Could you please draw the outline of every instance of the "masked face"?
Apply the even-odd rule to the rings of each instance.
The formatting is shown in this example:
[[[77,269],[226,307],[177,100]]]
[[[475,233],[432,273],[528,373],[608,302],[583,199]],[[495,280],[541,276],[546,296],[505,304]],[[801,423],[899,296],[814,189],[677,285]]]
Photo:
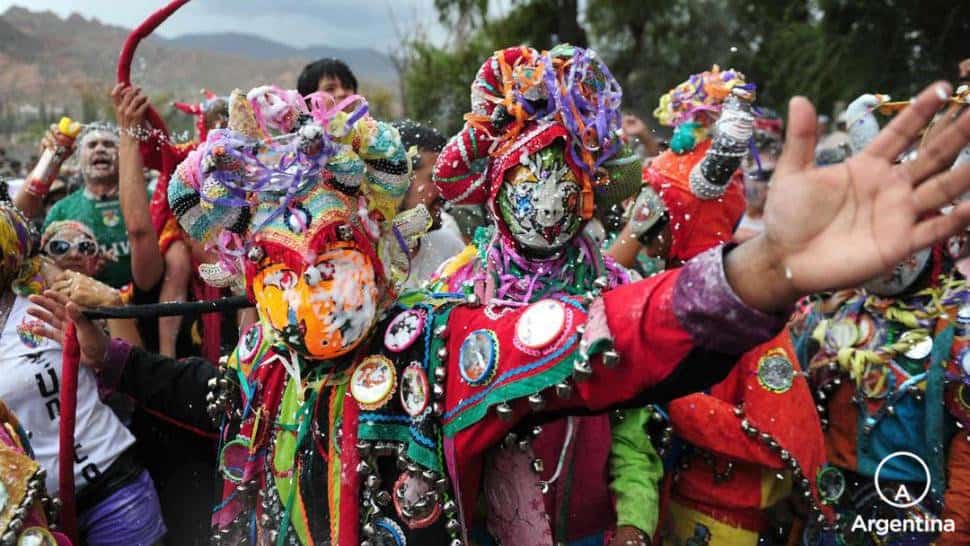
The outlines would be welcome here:
[[[580,214],[581,198],[581,187],[576,177],[565,162],[562,145],[546,148],[530,156],[523,156],[521,164],[507,171],[502,186],[499,190],[497,202],[501,219],[506,225],[511,235],[521,248],[546,255],[560,250],[577,234],[582,223]]]
[[[366,255],[354,249],[335,249],[321,254],[313,265],[308,266],[302,271],[296,271],[283,264],[274,264],[258,272],[252,284],[261,318],[269,324],[283,342],[304,356],[315,359],[332,359],[346,354],[355,348],[365,336],[375,321],[378,292],[373,265]]]
[[[911,286],[924,270],[931,256],[931,249],[923,249],[896,265],[892,271],[887,274],[867,282],[862,286],[867,290],[875,294],[883,296],[893,296],[901,294]]]

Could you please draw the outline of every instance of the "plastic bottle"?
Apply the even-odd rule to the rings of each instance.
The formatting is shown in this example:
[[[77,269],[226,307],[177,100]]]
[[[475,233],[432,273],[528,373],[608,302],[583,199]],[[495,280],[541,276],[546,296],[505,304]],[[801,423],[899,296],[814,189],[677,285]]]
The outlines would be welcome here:
[[[57,175],[63,162],[73,150],[74,141],[82,129],[82,125],[67,117],[62,117],[58,124],[58,129],[55,137],[57,144],[53,149],[45,148],[36,165],[26,179],[26,189],[30,194],[40,197],[45,196]]]

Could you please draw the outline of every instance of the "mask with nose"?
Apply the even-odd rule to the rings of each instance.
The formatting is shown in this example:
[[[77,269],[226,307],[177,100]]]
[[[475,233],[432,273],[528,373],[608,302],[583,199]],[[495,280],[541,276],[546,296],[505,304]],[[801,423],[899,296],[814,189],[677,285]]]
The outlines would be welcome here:
[[[561,250],[578,232],[582,224],[580,207],[581,201],[581,185],[565,160],[563,146],[561,142],[531,154],[523,154],[518,165],[506,171],[503,183],[498,192],[497,203],[499,216],[507,227],[510,235],[521,249],[542,255],[550,254]]]

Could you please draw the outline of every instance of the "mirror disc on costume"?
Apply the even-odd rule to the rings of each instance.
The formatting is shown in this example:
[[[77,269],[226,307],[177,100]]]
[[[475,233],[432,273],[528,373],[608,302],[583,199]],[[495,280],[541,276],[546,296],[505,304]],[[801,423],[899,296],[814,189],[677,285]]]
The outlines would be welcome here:
[[[422,309],[410,309],[399,314],[388,324],[384,338],[384,344],[387,349],[393,352],[401,352],[413,345],[420,337],[424,331],[426,316],[426,312]]]
[[[421,415],[429,405],[430,394],[430,389],[427,377],[419,362],[413,362],[402,371],[399,391],[401,404],[406,413],[413,417]]]
[[[833,504],[838,501],[845,491],[846,485],[845,475],[837,467],[831,466],[826,466],[819,471],[816,482],[820,497],[827,504]]]
[[[859,331],[856,325],[848,320],[840,320],[832,325],[828,331],[827,336],[833,346],[840,349],[854,346],[859,339]]]
[[[395,368],[391,360],[381,355],[372,355],[365,358],[355,369],[350,382],[350,390],[353,397],[363,410],[375,410],[385,405],[392,395],[397,381]]]
[[[490,382],[495,374],[499,352],[497,336],[489,329],[479,329],[470,333],[462,343],[459,356],[459,370],[462,377],[470,386],[481,386]]]
[[[931,337],[927,336],[910,347],[910,349],[906,351],[905,356],[910,359],[915,360],[921,360],[929,356],[933,348],[933,340]]]
[[[262,344],[263,336],[261,325],[257,323],[247,330],[243,337],[243,342],[240,347],[239,356],[241,362],[249,364],[257,354]]]
[[[555,341],[562,333],[566,323],[566,310],[564,304],[559,301],[551,299],[543,299],[529,306],[517,320],[515,328],[516,341],[531,349],[542,349]]]
[[[409,472],[403,472],[395,483],[392,496],[394,506],[399,516],[411,529],[424,528],[434,523],[440,516],[442,509],[437,492],[434,490],[434,486],[418,474],[413,474]]]
[[[242,482],[244,476],[245,466],[250,456],[250,443],[247,439],[241,438],[236,438],[225,445],[222,449],[219,458],[219,468],[220,472],[226,480],[237,484]]]
[[[757,373],[760,384],[766,389],[772,392],[781,393],[788,391],[791,387],[793,383],[795,375],[794,367],[789,359],[780,351],[772,351],[762,357],[759,361]]]
[[[375,545],[386,546],[407,546],[406,536],[400,526],[392,519],[385,517],[380,517],[373,521],[373,525],[376,530],[373,542]]]
[[[0,480],[0,513],[2,513],[6,508],[9,501],[9,494],[5,485]]]
[[[17,546],[57,546],[58,544],[54,536],[47,529],[40,527],[31,527],[22,532],[17,542]]]
[[[966,347],[959,352],[958,358],[958,362],[960,369],[964,376],[970,376],[970,347]]]

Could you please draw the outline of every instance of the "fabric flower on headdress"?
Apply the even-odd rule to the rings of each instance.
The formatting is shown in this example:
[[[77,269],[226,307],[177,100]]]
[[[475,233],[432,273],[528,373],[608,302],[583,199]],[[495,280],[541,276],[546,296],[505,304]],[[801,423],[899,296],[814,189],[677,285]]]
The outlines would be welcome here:
[[[510,48],[496,52],[480,68],[471,86],[471,112],[466,115],[466,125],[448,144],[440,155],[433,174],[434,180],[444,198],[452,205],[494,205],[503,172],[523,156],[562,140],[567,162],[582,186],[583,216],[588,220],[596,205],[607,207],[636,193],[640,180],[636,160],[619,140],[621,89],[607,67],[592,50],[560,44],[549,51],[541,52],[525,47]]]

